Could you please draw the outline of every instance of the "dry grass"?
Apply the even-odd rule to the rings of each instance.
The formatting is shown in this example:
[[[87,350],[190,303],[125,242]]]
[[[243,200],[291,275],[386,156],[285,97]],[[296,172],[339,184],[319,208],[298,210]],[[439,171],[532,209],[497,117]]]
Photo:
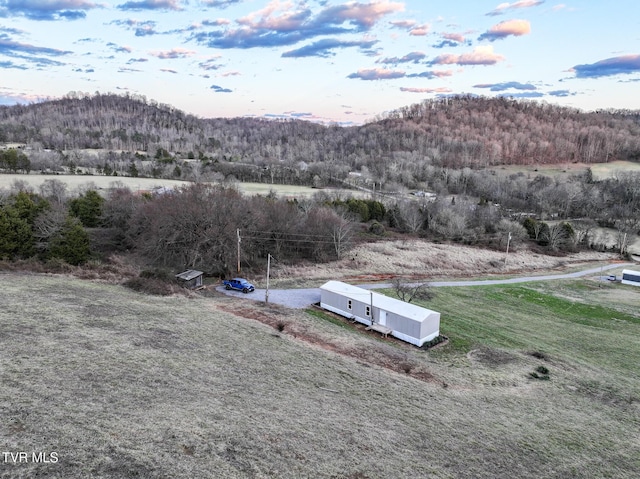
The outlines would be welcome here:
[[[33,173],[28,175],[20,174],[0,174],[0,189],[10,189],[15,181],[24,181],[36,190],[46,180],[56,179],[65,183],[70,191],[75,191],[79,189],[94,188],[105,190],[112,187],[115,182],[123,184],[134,191],[147,191],[157,187],[178,188],[192,183],[186,181],[163,179],[127,177],[120,176],[116,177],[110,176],[94,175],[42,175]],[[273,191],[278,195],[284,197],[310,197],[323,190],[328,193],[340,191],[332,189],[320,190],[304,186],[270,184],[262,183],[235,183],[232,185],[242,192],[251,195],[266,195]]]
[[[274,287],[312,287],[330,279],[339,279],[356,282],[388,281],[397,276],[408,279],[440,279],[467,278],[471,276],[503,275],[550,271],[596,261],[609,261],[617,258],[611,254],[588,251],[557,257],[534,253],[525,248],[510,252],[505,266],[505,252],[452,244],[437,244],[421,240],[403,241],[402,240],[363,244],[350,251],[343,260],[331,263],[290,266],[278,265],[271,270]]]
[[[624,371],[616,366],[621,350],[602,367],[590,360],[585,348],[578,349],[580,360],[573,360],[575,342],[563,344],[557,333],[532,336],[519,328],[526,323],[526,312],[518,316],[517,328],[496,312],[484,326],[479,315],[474,332],[461,332],[445,347],[426,352],[365,336],[307,314],[223,296],[194,299],[182,297],[147,297],[117,286],[61,277],[0,273],[0,322],[3,326],[0,342],[0,436],[5,451],[58,452],[58,464],[0,464],[0,477],[192,478],[197,477],[254,478],[272,477],[285,478],[497,478],[534,477],[635,478],[640,467],[640,445],[636,439],[640,420],[637,364],[627,364]],[[497,287],[465,290],[458,298],[450,320],[452,331],[488,305],[499,308],[491,295],[503,291]],[[400,365],[397,373],[365,360],[332,351],[320,342],[308,342],[310,336],[334,340],[336,347],[361,351],[365,355],[383,355]],[[610,332],[637,342],[637,323],[619,323]],[[438,381],[418,381],[405,374],[419,367],[431,373]],[[541,364],[550,369],[551,381],[537,381],[528,377]],[[505,346],[506,339],[523,341],[527,347]],[[276,325],[264,324],[250,317],[265,315]],[[490,338],[497,337],[472,344],[467,334]],[[556,349],[545,348],[552,339]],[[498,327],[508,335],[495,334]]]
[[[596,180],[601,180],[613,177],[621,172],[640,172],[640,164],[636,162],[624,161],[612,161],[607,163],[595,163],[591,164],[579,163],[548,165],[507,165],[490,168],[490,169],[501,175],[506,175],[522,173],[532,178],[538,175],[542,175],[551,177],[555,179],[565,180],[572,176],[586,172],[590,168]]]

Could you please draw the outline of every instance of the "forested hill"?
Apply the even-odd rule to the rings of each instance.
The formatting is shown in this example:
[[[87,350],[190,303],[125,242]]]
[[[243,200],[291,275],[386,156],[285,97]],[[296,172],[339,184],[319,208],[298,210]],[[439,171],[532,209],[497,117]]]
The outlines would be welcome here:
[[[63,99],[32,104],[0,107],[0,142],[27,143],[36,149],[75,150],[90,148],[111,151],[138,151],[153,156],[160,148],[172,154],[247,162],[257,164],[274,162],[311,163],[329,162],[351,170],[366,166],[374,170],[379,162],[389,160],[419,161],[448,167],[477,166],[501,164],[532,164],[576,162],[594,163],[615,160],[640,160],[640,111],[610,111],[586,112],[561,106],[511,99],[464,96],[426,101],[390,112],[363,126],[342,127],[335,125],[326,126],[298,120],[268,120],[255,118],[203,119],[139,96],[104,94],[69,94]]]

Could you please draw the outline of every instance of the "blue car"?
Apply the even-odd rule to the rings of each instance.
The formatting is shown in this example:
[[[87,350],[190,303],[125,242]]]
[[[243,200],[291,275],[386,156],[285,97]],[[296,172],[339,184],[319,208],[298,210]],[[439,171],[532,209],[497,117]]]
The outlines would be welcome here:
[[[235,278],[228,280],[224,280],[223,282],[225,289],[229,290],[233,289],[241,291],[246,294],[246,293],[253,292],[255,289],[254,285],[250,283],[244,278]]]

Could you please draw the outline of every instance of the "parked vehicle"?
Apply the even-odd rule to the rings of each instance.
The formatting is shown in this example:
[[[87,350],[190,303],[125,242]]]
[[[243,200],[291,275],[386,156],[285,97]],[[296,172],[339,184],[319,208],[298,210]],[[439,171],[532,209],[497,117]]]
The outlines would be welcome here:
[[[246,294],[246,293],[253,292],[255,289],[254,285],[250,283],[244,278],[235,278],[228,280],[224,280],[223,282],[225,289],[229,290],[233,289],[241,291]]]

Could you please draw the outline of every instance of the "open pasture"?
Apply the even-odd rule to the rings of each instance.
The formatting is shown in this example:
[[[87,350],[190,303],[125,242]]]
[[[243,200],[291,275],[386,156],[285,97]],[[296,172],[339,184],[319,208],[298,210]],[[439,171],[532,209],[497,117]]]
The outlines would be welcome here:
[[[605,163],[595,163],[591,164],[579,163],[544,165],[505,165],[488,168],[497,174],[508,175],[522,173],[529,177],[534,178],[539,175],[548,176],[554,178],[565,179],[571,176],[577,175],[585,172],[590,168],[593,174],[594,179],[598,180],[602,180],[613,177],[619,173],[630,172],[640,172],[640,163],[627,161],[613,161]]]
[[[256,478],[476,478],[636,478],[640,465],[640,372],[638,290],[613,284],[601,289],[585,280],[564,283],[560,286],[528,285],[441,289],[428,307],[442,311],[442,330],[451,340],[430,352],[358,333],[302,311],[293,311],[230,297],[147,297],[116,286],[58,276],[9,273],[0,275],[0,381],[0,437],[5,451],[57,452],[58,463],[0,463],[0,477],[191,478],[195,477]],[[366,355],[383,355],[432,372],[433,381],[422,381],[337,352],[335,342]],[[277,317],[288,324],[283,332],[254,320],[262,315]],[[548,368],[549,380],[534,379],[529,375],[540,367]],[[621,291],[629,297],[626,307],[609,295]],[[312,336],[325,339],[311,343],[303,338]]]
[[[96,188],[100,190],[106,190],[117,184],[121,184],[129,188],[133,191],[149,191],[157,187],[172,188],[178,188],[191,184],[190,182],[177,180],[133,177],[92,175],[78,175],[0,174],[0,189],[10,189],[16,181],[25,182],[36,190],[44,181],[54,179],[64,182],[67,186],[68,190],[72,192],[89,188]],[[303,186],[260,183],[249,183],[233,182],[231,186],[248,195],[267,195],[273,192],[281,197],[287,197],[306,198],[311,197],[321,191],[337,194],[349,194],[362,195],[359,192],[329,188],[325,189],[319,189]]]

